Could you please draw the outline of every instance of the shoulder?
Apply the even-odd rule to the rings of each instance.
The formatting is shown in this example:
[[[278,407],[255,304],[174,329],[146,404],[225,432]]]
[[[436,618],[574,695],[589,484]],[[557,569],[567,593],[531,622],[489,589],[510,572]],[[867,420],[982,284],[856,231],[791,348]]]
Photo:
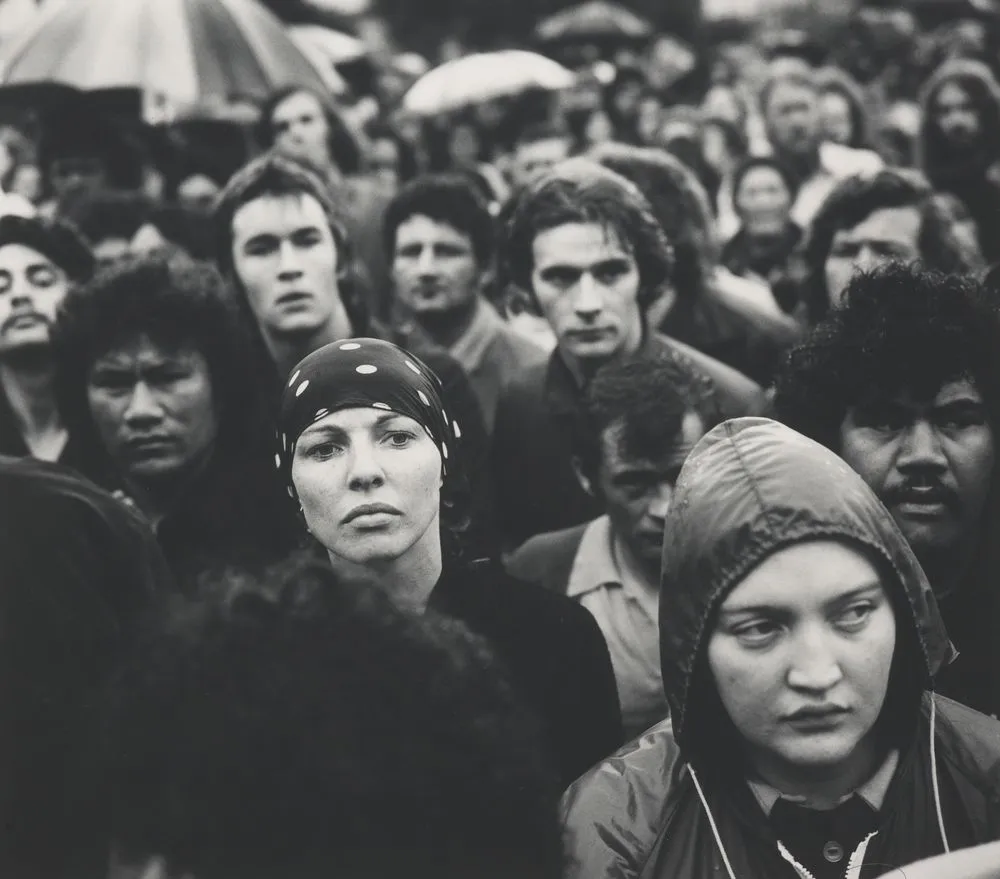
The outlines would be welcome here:
[[[562,823],[567,832],[568,853],[571,861],[567,874],[572,879],[587,879],[599,876],[614,876],[628,879],[639,875],[663,830],[675,799],[680,758],[669,719],[660,723],[585,774],[566,791],[561,804]],[[629,811],[627,823],[622,820],[625,808]]]
[[[588,525],[584,523],[567,529],[536,535],[528,540],[509,557],[506,567],[511,576],[534,583],[539,583],[554,591],[565,592],[570,569]]]
[[[1000,767],[1000,721],[941,695],[933,694],[941,729],[946,730],[955,743],[986,768]]]
[[[688,367],[711,379],[715,385],[723,415],[729,417],[758,414],[766,409],[766,398],[760,386],[742,373],[701,352],[696,349],[673,338],[658,333],[656,338],[663,349],[667,350],[687,362]]]

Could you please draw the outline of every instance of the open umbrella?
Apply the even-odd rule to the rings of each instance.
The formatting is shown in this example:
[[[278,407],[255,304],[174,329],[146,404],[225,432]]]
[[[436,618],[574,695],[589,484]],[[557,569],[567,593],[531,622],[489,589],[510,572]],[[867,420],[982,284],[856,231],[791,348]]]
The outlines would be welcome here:
[[[2,78],[5,83],[50,82],[65,83],[85,90],[121,87],[140,88],[155,105],[181,114],[186,107],[228,103],[240,99],[259,100],[279,86],[295,83],[322,91],[326,88],[320,74],[289,37],[278,19],[254,0],[75,0],[46,6],[29,32],[2,51]]]
[[[542,21],[536,28],[536,37],[543,42],[567,42],[606,41],[610,39],[639,40],[652,36],[655,30],[650,23],[625,7],[605,0],[590,0],[579,5],[568,8]]]
[[[405,111],[424,116],[448,112],[468,105],[519,94],[532,89],[557,90],[570,87],[576,81],[573,73],[555,61],[535,53],[517,50],[508,50],[468,55],[443,64],[421,77],[404,96],[402,106]]]
[[[350,63],[369,54],[366,45],[359,39],[348,34],[318,25],[289,25],[287,31],[297,45],[306,53],[310,50],[325,58],[328,64]]]

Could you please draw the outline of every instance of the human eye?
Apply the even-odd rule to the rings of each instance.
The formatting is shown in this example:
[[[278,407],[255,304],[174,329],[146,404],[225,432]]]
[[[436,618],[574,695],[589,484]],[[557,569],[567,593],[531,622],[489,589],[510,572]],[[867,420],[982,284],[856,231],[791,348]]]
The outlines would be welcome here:
[[[865,627],[877,606],[871,601],[863,601],[852,604],[839,614],[836,620],[836,625],[841,629],[851,633],[859,631]]]
[[[94,371],[90,381],[90,385],[107,393],[117,394],[125,392],[130,387],[131,381],[131,376],[126,373],[109,370]]]
[[[276,252],[278,245],[277,239],[270,237],[260,237],[250,240],[244,247],[244,253],[251,256],[264,256]]]
[[[770,645],[777,637],[780,632],[780,627],[777,621],[759,618],[734,626],[731,631],[741,645],[750,648],[762,648]]]
[[[310,248],[315,246],[320,243],[322,236],[318,229],[310,229],[300,231],[293,236],[293,242],[296,246],[304,248]]]
[[[0,274],[0,293],[5,293],[12,287],[12,277],[10,273],[6,271],[2,271]]]
[[[328,439],[315,441],[311,443],[307,442],[301,451],[307,458],[317,461],[325,461],[330,459],[339,453],[342,449],[340,445],[332,440]]]
[[[628,265],[623,261],[613,261],[601,265],[596,268],[594,272],[595,279],[604,284],[611,284],[618,280],[626,274],[628,270]]]
[[[889,405],[881,406],[874,405],[867,407],[861,407],[856,411],[855,420],[858,425],[873,430],[885,432],[897,432],[904,429],[912,419],[912,415],[896,407]]]
[[[37,265],[29,268],[27,274],[28,279],[35,287],[46,288],[52,286],[56,280],[56,274],[53,268],[47,265]]]
[[[858,245],[850,241],[837,241],[835,240],[831,247],[830,254],[835,257],[844,258],[852,258],[856,257],[859,251]]]
[[[419,245],[407,245],[397,248],[396,253],[397,257],[408,259],[416,259],[419,255],[421,249]]]
[[[546,282],[554,286],[561,288],[568,288],[578,280],[580,273],[575,269],[554,267],[546,270],[542,273],[542,279]]]
[[[416,438],[414,432],[403,430],[392,430],[385,435],[385,442],[392,448],[402,449],[409,447]]]
[[[943,428],[957,430],[986,425],[986,414],[982,407],[977,405],[964,405],[949,408],[940,412],[935,419],[936,424]]]

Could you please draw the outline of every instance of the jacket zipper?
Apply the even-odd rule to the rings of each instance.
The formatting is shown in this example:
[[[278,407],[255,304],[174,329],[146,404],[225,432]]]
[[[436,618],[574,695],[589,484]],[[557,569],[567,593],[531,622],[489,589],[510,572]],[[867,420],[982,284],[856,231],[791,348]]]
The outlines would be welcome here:
[[[857,847],[850,858],[844,875],[846,879],[856,879],[859,875],[869,843],[878,831],[872,831]],[[780,840],[777,844],[779,852],[784,859],[793,867],[801,879],[817,879],[807,868],[800,864]]]

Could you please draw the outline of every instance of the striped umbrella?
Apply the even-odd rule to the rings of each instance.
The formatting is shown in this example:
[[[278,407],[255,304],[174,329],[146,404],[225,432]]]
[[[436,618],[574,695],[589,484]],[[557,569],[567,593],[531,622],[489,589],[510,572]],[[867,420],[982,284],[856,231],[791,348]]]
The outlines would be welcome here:
[[[259,100],[281,85],[300,84],[323,92],[325,86],[319,73],[293,42],[278,19],[254,0],[49,0],[30,31],[2,52],[2,79],[4,83],[50,82],[65,83],[85,90],[120,87],[139,88],[161,112],[183,112],[186,108],[224,105],[237,100]]]

